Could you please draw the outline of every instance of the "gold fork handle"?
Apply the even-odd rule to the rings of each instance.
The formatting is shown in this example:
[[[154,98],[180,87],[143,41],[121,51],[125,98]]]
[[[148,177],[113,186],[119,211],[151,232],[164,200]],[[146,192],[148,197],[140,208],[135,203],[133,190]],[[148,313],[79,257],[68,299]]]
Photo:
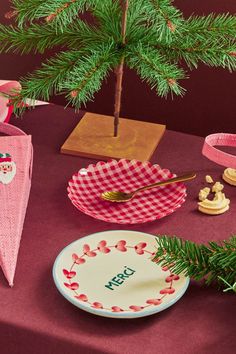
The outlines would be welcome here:
[[[135,193],[146,190],[159,186],[162,186],[177,182],[181,182],[191,180],[195,178],[196,177],[196,173],[192,172],[190,173],[188,173],[181,176],[176,176],[178,177],[171,178],[167,180],[155,183],[142,187],[138,189],[133,193]]]

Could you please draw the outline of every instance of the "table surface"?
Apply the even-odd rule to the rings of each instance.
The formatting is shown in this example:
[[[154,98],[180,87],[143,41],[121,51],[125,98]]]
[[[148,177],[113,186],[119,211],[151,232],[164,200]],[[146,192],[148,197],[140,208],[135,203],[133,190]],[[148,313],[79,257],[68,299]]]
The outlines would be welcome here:
[[[78,211],[68,199],[66,189],[68,181],[73,173],[95,161],[94,160],[60,154],[58,150],[83,114],[75,114],[73,110],[54,105],[48,105],[26,112],[23,118],[12,118],[11,123],[16,125],[32,136],[34,149],[34,161],[32,187],[22,237],[15,277],[15,284],[13,288],[9,288],[1,272],[0,277],[0,335],[1,353],[71,353],[121,353],[125,354],[138,353],[189,353],[193,354],[212,353],[233,353],[235,349],[235,328],[236,316],[235,295],[218,291],[213,287],[207,287],[192,281],[186,293],[176,305],[160,313],[139,319],[123,320],[104,318],[87,313],[77,308],[63,298],[56,289],[52,277],[52,266],[57,255],[66,245],[79,238],[95,232],[118,229],[135,230],[153,234],[177,235],[190,240],[200,242],[226,239],[236,231],[236,188],[225,184],[225,193],[231,200],[230,210],[225,214],[213,217],[202,214],[197,211],[197,196],[200,189],[205,186],[204,177],[209,174],[216,180],[220,180],[224,168],[211,162],[201,155],[203,138],[170,131],[166,132],[151,161],[159,164],[177,174],[186,171],[197,171],[197,179],[187,184],[188,196],[186,202],[174,213],[162,219],[145,224],[129,225],[119,225],[96,220]]]

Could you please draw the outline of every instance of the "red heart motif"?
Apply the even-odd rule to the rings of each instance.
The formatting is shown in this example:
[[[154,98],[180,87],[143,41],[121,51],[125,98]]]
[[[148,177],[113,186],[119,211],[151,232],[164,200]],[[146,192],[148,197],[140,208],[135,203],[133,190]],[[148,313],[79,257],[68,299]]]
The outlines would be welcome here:
[[[66,277],[66,278],[70,279],[74,277],[76,274],[76,272],[74,271],[69,271],[65,269],[63,269],[63,272]]]
[[[103,309],[103,305],[102,304],[98,302],[94,302],[92,305],[92,307],[100,309]]]
[[[148,299],[146,302],[146,303],[155,305],[159,305],[163,302],[162,301],[161,299]]]
[[[112,308],[112,312],[120,312],[124,311],[124,310],[117,306],[112,306],[111,310]]]
[[[167,266],[163,266],[162,269],[164,271],[166,271],[169,270],[173,265],[174,267],[174,263],[172,263]]]
[[[86,295],[84,294],[79,294],[81,295],[77,295],[74,297],[81,301],[86,302],[88,301],[88,299]]]
[[[144,307],[132,305],[128,307],[135,312],[137,312],[143,310]]]
[[[168,282],[172,282],[174,279],[175,281],[180,279],[180,277],[179,276],[175,274],[172,274],[166,278],[165,281]]]
[[[168,271],[170,269],[166,266],[163,266],[162,269],[164,271]]]
[[[169,288],[165,288],[161,290],[160,289],[160,294],[171,294],[175,292],[175,289],[171,287]]]
[[[96,255],[96,253],[90,250],[90,246],[86,244],[83,246],[83,250],[84,254],[85,254],[89,257],[95,257]]]
[[[126,241],[125,240],[122,240],[118,241],[118,242],[115,246],[116,249],[122,252],[126,252],[127,250],[128,249],[124,246],[126,245]]]
[[[105,240],[103,240],[98,243],[98,247],[97,247],[99,251],[106,254],[110,252],[110,250],[107,246],[106,248],[106,244],[107,244]]]
[[[81,264],[85,263],[85,259],[84,259],[80,257],[76,254],[74,254],[76,253],[72,254],[72,258],[75,263],[79,265],[80,264]]]
[[[148,245],[144,242],[141,242],[137,244],[134,248],[135,248],[135,252],[140,255],[144,254],[144,253],[143,249]]]
[[[75,282],[70,284],[68,283],[64,283],[64,285],[68,288],[72,290],[77,290],[79,288],[79,284]]]

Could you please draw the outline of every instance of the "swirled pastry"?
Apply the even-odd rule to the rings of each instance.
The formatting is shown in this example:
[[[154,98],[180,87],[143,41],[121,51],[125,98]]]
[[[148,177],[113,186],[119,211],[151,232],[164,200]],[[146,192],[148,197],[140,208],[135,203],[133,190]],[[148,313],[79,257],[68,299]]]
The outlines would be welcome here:
[[[225,169],[223,174],[222,177],[224,180],[225,181],[231,185],[236,186],[236,169],[228,168],[226,169]]]
[[[220,191],[215,193],[215,196],[213,200],[205,199],[202,201],[198,203],[198,210],[202,212],[203,213],[211,215],[217,215],[221,214],[225,212],[229,209],[230,200],[224,196],[226,195]]]

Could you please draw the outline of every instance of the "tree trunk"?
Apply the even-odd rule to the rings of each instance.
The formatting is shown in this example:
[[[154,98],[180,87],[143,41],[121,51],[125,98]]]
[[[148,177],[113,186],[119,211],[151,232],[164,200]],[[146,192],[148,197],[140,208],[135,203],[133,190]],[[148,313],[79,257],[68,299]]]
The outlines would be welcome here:
[[[121,101],[122,87],[124,68],[124,56],[122,56],[120,63],[116,69],[115,71],[116,75],[115,99],[114,112],[114,137],[118,137],[118,129],[119,121],[121,106]],[[127,14],[128,10],[129,0],[122,0],[121,6],[122,8],[122,22],[121,26],[122,44],[124,46],[126,42],[126,34]]]

